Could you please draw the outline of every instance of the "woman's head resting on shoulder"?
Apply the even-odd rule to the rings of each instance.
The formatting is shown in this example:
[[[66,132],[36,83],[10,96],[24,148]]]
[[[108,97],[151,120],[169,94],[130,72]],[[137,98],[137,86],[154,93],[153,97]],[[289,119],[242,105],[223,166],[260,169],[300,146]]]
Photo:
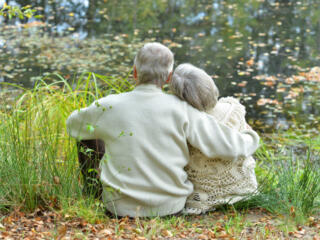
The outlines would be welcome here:
[[[170,84],[170,88],[173,93],[181,99],[187,102],[194,107],[201,111],[205,111],[210,110],[215,106],[218,100],[219,95],[219,91],[214,82],[212,78],[203,70],[192,65],[193,64],[185,63],[179,65],[175,70]]]
[[[154,41],[153,43],[148,43],[143,46],[138,52],[134,60],[134,71],[133,73],[138,85],[141,84],[154,84],[158,86],[158,87],[162,87],[166,82],[170,80],[172,73],[174,61],[174,57],[170,49],[163,45]]]

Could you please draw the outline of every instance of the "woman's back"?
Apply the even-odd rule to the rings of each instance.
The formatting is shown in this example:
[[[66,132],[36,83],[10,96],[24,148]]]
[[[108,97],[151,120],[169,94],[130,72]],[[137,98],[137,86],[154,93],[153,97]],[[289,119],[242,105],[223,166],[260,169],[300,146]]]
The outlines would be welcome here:
[[[208,211],[218,205],[229,203],[232,204],[246,197],[247,194],[254,193],[257,189],[257,183],[254,170],[255,166],[255,160],[251,157],[243,158],[234,160],[218,159],[210,159],[205,156],[197,149],[189,145],[190,157],[190,161],[185,170],[187,171],[190,180],[194,185],[194,191],[187,200],[186,207],[187,212],[197,214]],[[221,98],[213,109],[207,112],[211,115],[219,122],[224,124],[231,128],[241,131],[247,129],[247,124],[245,120],[245,108],[234,98],[229,97],[225,98]]]

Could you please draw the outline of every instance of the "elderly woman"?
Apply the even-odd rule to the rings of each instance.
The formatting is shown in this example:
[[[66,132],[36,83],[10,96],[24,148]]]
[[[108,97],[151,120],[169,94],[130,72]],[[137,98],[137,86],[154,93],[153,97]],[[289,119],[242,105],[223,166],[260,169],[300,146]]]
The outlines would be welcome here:
[[[103,186],[102,198],[108,211],[121,216],[163,216],[177,213],[183,209],[187,198],[193,192],[193,185],[189,180],[184,168],[189,162],[189,151],[187,142],[210,158],[224,158],[231,159],[249,156],[258,148],[259,136],[252,130],[238,132],[218,123],[213,117],[199,111],[177,97],[162,92],[162,86],[170,80],[173,67],[173,54],[168,48],[158,43],[147,43],[138,53],[134,61],[134,77],[137,82],[137,86],[133,91],[116,95],[109,95],[96,101],[87,108],[74,111],[68,119],[67,124],[68,133],[79,140],[100,139],[104,141],[105,147],[105,154],[100,164],[101,174],[100,179]]]
[[[250,156],[245,157],[241,156],[233,159],[227,157],[211,158],[206,156],[193,146],[189,146],[190,154],[190,161],[186,169],[189,178],[194,185],[194,191],[187,199],[185,211],[188,214],[199,214],[211,210],[215,207],[222,204],[231,204],[236,202],[257,191],[257,183],[254,170],[255,166],[255,160]],[[223,124],[238,131],[243,131],[249,128],[245,118],[245,110],[244,106],[240,104],[238,100],[232,97],[222,98],[218,101],[219,92],[212,78],[204,71],[190,64],[181,64],[176,68],[170,85],[173,93],[181,99],[187,102],[198,110],[206,112],[215,118],[218,122]]]

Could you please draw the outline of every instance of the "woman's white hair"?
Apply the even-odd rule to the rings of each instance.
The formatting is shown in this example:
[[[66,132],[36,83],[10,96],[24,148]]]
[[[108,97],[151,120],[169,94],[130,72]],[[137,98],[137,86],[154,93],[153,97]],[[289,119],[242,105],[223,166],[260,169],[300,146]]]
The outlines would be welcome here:
[[[175,69],[170,86],[171,91],[177,96],[181,99],[187,102],[194,107],[201,111],[205,111],[210,110],[215,106],[218,100],[219,95],[219,91],[214,82],[212,78],[203,70],[192,65],[193,64],[185,63],[180,65]]]
[[[152,83],[157,85],[161,87],[165,83],[173,69],[174,59],[173,54],[170,49],[159,43],[155,42],[153,43],[148,43],[143,46],[139,51],[136,56],[134,62],[137,71],[138,77],[138,84],[148,83]]]

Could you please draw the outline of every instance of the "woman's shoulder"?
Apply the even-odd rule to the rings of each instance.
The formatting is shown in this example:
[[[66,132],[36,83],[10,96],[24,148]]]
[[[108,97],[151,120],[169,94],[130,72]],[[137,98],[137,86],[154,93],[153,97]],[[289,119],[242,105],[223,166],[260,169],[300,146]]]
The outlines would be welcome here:
[[[229,96],[227,97],[221,97],[218,102],[219,103],[226,103],[234,105],[238,105],[244,107],[237,98]]]
[[[244,115],[246,114],[245,106],[241,104],[239,100],[233,97],[224,97],[220,98],[217,104],[217,106],[220,105],[224,106],[229,105],[229,109],[232,109],[232,111],[235,111],[240,113]]]
[[[246,115],[245,107],[240,103],[238,99],[231,97],[222,97],[224,98],[220,98],[215,107],[210,111],[207,112],[214,117],[220,122],[225,124],[232,128],[238,129],[238,130],[242,129],[245,125],[245,113]]]

